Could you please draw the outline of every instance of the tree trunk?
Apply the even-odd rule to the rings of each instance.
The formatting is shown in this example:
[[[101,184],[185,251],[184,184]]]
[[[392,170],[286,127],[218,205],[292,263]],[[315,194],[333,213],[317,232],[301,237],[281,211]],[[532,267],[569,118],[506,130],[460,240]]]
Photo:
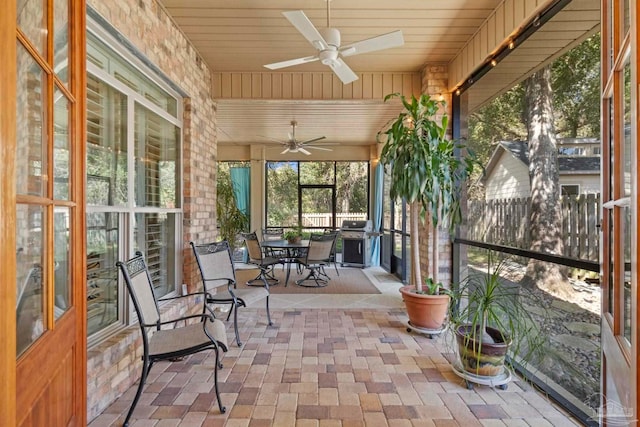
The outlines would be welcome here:
[[[411,262],[410,279],[409,284],[415,287],[418,291],[422,291],[422,284],[423,284],[420,266],[420,252],[419,243],[420,219],[419,221],[421,207],[419,202],[414,202],[410,204],[410,213],[409,217],[411,222],[410,227],[411,232],[410,236],[411,242]],[[429,255],[427,252],[426,257],[428,266],[428,259]],[[425,226],[428,234],[428,226]]]
[[[526,80],[526,94],[528,138],[529,172],[531,188],[530,222],[531,251],[559,255],[563,254],[562,224],[559,177],[558,156],[553,117],[552,96],[550,84],[550,68],[545,66]],[[558,296],[567,296],[572,293],[572,289],[562,268],[555,264],[531,260],[527,268],[527,278],[540,288]]]

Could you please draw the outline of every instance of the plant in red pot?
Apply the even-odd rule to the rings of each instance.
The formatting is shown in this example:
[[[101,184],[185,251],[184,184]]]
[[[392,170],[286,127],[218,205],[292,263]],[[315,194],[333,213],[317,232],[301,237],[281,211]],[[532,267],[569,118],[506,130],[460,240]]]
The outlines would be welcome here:
[[[452,236],[461,219],[460,199],[461,187],[472,172],[476,163],[475,157],[465,150],[463,146],[447,137],[448,118],[444,101],[432,99],[426,94],[408,99],[398,93],[385,96],[385,102],[398,97],[405,108],[385,131],[380,133],[378,140],[385,144],[382,149],[380,159],[390,177],[390,197],[395,200],[405,200],[410,209],[411,266],[409,286],[402,289],[403,299],[409,311],[409,326],[427,331],[442,328],[447,310],[437,322],[434,313],[420,313],[433,309],[429,301],[435,296],[448,302],[448,296],[435,295],[423,286],[422,275],[420,270],[421,256],[425,258],[425,264],[429,265],[429,253],[419,253],[420,221],[424,225],[427,235],[432,228],[436,234],[439,227],[447,229]],[[432,284],[438,289],[444,288],[435,278],[426,280],[427,285]],[[420,319],[431,319],[428,323]]]
[[[450,293],[441,282],[436,282],[430,277],[426,279],[421,292],[416,292],[415,286],[409,285],[400,288],[403,300],[405,304],[410,322],[413,327],[429,331],[440,331],[444,326],[449,309]]]

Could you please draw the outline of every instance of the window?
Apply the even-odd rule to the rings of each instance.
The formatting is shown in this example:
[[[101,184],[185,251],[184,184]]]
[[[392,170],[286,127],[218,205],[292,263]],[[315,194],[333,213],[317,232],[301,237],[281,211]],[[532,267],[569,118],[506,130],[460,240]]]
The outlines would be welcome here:
[[[266,227],[294,227],[300,223],[307,229],[339,228],[344,220],[362,220],[368,218],[369,162],[266,162]]]
[[[577,184],[570,184],[572,185],[566,184],[568,185],[561,185],[561,195],[564,196],[576,195],[580,194],[580,186]]]
[[[558,155],[575,156],[579,156],[584,155],[585,151],[583,147],[559,147],[558,150]]]
[[[87,38],[87,171],[86,187],[87,201],[87,320],[90,343],[95,342],[128,323],[127,299],[115,265],[116,261],[129,258],[137,250],[144,252],[152,277],[154,287],[158,297],[174,292],[181,281],[181,272],[178,246],[181,239],[181,124],[178,97],[155,83],[90,32]]]

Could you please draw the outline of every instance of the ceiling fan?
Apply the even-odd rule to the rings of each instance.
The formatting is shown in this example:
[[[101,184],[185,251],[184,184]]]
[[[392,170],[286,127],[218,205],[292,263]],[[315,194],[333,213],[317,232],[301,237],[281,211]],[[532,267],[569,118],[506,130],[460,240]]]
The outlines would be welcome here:
[[[311,149],[327,151],[332,151],[331,149],[316,145],[311,145],[315,142],[327,138],[324,136],[317,137],[302,141],[298,141],[295,134],[297,123],[298,122],[294,120],[290,121],[292,129],[289,133],[289,137],[287,141],[277,141],[286,148],[280,154],[293,153],[297,153],[299,152],[309,156],[312,153],[307,149]],[[322,144],[325,145],[335,145],[330,143],[328,144]]]
[[[341,47],[341,38],[339,30],[330,26],[330,11],[329,4],[331,0],[327,0],[327,27],[318,30],[308,18],[302,10],[281,12],[291,23],[319,52],[315,55],[264,65],[265,67],[273,70],[320,60],[322,64],[328,65],[344,84],[351,83],[359,78],[341,58],[404,45],[403,32],[399,30],[360,41]]]

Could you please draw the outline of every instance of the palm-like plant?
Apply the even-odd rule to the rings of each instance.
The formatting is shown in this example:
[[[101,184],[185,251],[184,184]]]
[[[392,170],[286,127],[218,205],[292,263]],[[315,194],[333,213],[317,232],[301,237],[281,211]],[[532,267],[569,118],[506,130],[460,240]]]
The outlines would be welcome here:
[[[390,174],[390,197],[395,200],[403,199],[410,205],[411,245],[411,267],[410,284],[416,287],[417,292],[422,293],[422,277],[420,269],[419,236],[419,222],[425,223],[427,218],[435,229],[439,226],[446,228],[452,234],[461,220],[460,197],[460,186],[473,171],[475,160],[469,152],[465,158],[460,158],[460,151],[463,146],[447,137],[448,116],[444,113],[437,119],[446,106],[445,102],[432,99],[429,95],[424,94],[417,98],[413,96],[408,100],[402,95],[396,93],[385,96],[385,102],[392,98],[400,98],[404,109],[382,135],[386,135],[386,143],[382,150],[380,160]]]
[[[456,290],[451,293],[452,300],[450,317],[460,345],[460,355],[463,366],[473,373],[477,369],[501,369],[507,349],[521,361],[527,363],[533,360],[540,360],[545,350],[546,337],[542,332],[547,326],[549,316],[546,312],[544,300],[530,289],[509,281],[507,278],[517,273],[516,267],[510,266],[508,258],[497,259],[494,253],[489,250],[486,270],[480,271],[470,268],[468,274],[459,284]],[[496,350],[492,350],[492,357],[483,356],[487,348],[495,345],[504,347],[504,352],[498,357]]]

